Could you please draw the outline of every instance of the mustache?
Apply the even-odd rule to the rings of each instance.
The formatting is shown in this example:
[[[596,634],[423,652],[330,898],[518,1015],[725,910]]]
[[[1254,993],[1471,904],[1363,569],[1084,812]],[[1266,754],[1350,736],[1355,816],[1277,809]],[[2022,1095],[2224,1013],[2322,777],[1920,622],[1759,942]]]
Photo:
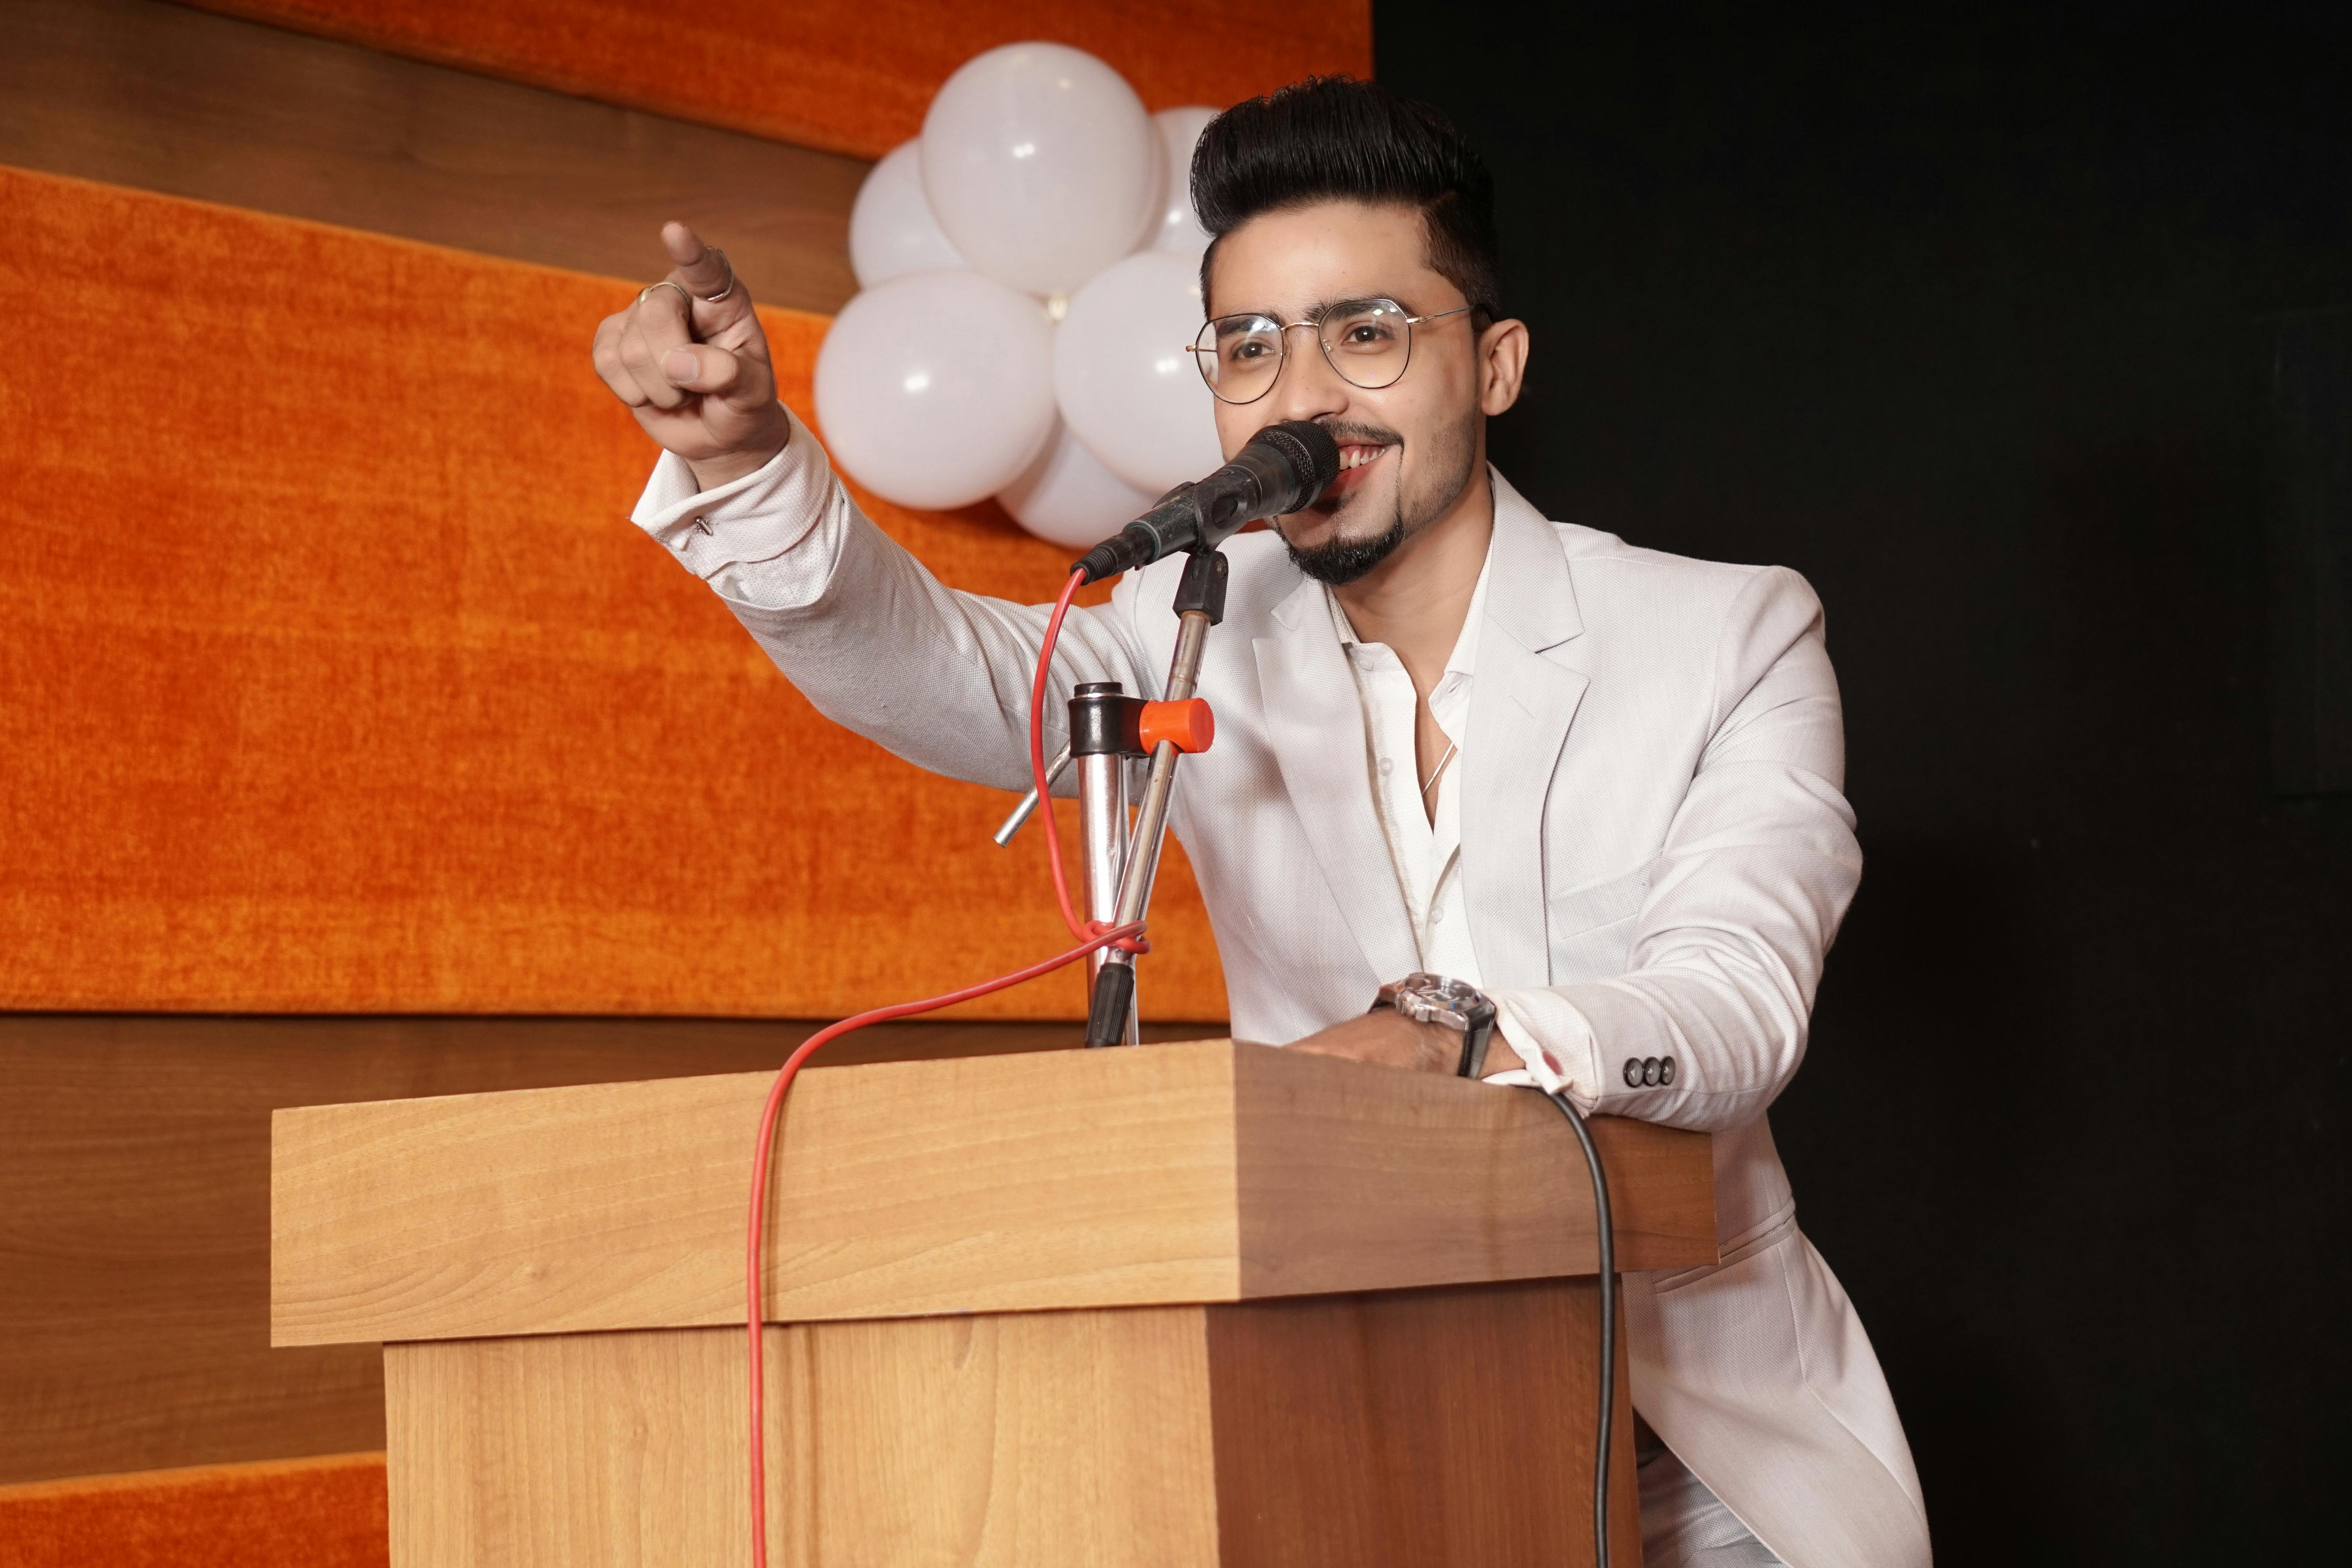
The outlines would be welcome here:
[[[1337,443],[1345,444],[1350,443],[1402,447],[1402,436],[1392,429],[1364,422],[1340,419],[1318,420],[1320,426]]]

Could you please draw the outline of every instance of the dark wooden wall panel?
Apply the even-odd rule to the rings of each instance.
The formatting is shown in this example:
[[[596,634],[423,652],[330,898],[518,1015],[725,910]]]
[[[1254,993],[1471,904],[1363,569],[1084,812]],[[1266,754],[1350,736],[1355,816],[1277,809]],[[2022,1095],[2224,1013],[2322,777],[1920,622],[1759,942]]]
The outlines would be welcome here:
[[[725,247],[759,300],[831,313],[856,290],[846,255],[847,218],[867,162],[614,107],[150,0],[0,0],[0,163],[342,226],[590,273],[647,279],[667,268],[656,237],[662,221],[683,217]]]
[[[751,1070],[776,1067],[814,1025],[764,1021],[0,1015],[0,1483],[185,1465],[363,1450],[383,1447],[382,1362],[374,1346],[273,1350],[267,1345],[268,1112],[286,1106]],[[893,1024],[851,1037],[833,1048],[832,1064],[1076,1046],[1083,1029],[1075,1024]],[[1213,1036],[1213,1026],[1157,1028],[1158,1038]]]

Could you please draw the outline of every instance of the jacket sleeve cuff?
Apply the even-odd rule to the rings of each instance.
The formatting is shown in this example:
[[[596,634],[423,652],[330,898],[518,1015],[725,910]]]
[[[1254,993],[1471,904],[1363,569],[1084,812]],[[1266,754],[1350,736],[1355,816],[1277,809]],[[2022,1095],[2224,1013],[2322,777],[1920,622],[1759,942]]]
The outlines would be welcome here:
[[[698,490],[690,467],[673,453],[662,453],[631,520],[673,553],[688,571],[706,580],[717,579],[732,568],[776,560],[800,545],[822,521],[836,489],[829,462],[820,443],[787,408],[790,434],[786,446],[758,470],[709,490]]]
[[[1505,1069],[1486,1074],[1485,1082],[1504,1086],[1538,1088],[1550,1093],[1564,1093],[1580,1111],[1589,1112],[1601,1098],[1596,1044],[1590,1022],[1558,992],[1545,988],[1488,992],[1497,1009],[1496,1043],[1507,1046],[1519,1062],[1514,1068],[1490,1048],[1488,1063]]]

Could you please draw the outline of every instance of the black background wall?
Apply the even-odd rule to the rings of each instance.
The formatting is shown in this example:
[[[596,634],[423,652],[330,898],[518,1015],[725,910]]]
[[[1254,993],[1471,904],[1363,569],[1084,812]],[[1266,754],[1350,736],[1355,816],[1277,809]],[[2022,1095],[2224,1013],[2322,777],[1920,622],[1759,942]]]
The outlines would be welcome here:
[[[1869,868],[1823,985],[1809,1064],[1773,1114],[1807,1229],[1841,1274],[1874,1338],[1916,1447],[1942,1563],[2345,1561],[2348,1110],[2352,1094],[2352,799],[2284,795],[2273,773],[2263,504],[2267,318],[2352,300],[2352,33],[2338,16],[2147,5],[1915,8],[1669,5],[1478,6],[1378,0],[1379,75],[1455,117],[1497,173],[1511,307],[1533,326],[1531,390],[1495,433],[1498,464],[1546,511],[1680,553],[1795,566],[1821,590],[1847,703],[1850,778]]]

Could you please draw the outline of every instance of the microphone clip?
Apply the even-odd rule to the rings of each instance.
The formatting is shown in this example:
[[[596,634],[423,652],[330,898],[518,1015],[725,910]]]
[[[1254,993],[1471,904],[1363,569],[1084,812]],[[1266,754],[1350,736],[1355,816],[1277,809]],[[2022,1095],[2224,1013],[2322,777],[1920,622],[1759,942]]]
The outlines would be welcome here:
[[[1171,607],[1178,616],[1198,611],[1206,615],[1210,626],[1221,624],[1224,609],[1230,564],[1220,549],[1213,547],[1190,551]]]

